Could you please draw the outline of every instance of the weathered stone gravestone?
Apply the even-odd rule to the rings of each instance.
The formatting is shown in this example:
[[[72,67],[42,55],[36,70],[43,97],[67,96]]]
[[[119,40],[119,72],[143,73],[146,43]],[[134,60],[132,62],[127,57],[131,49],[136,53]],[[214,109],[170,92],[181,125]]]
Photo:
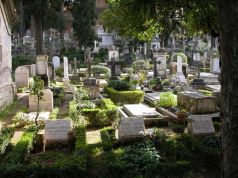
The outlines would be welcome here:
[[[99,90],[100,86],[100,81],[98,81],[94,78],[87,78],[89,79],[84,79],[83,84],[83,85],[88,92],[90,97],[93,98],[99,97],[100,93],[100,88]]]
[[[68,71],[68,58],[66,57],[64,57],[64,80],[69,80]]]
[[[120,75],[121,71],[120,69],[119,56],[118,48],[112,47],[114,48],[109,49],[108,54],[109,58],[108,63],[108,65],[111,70],[111,77],[115,77],[117,74],[117,76]]]
[[[166,53],[156,52],[154,52],[154,57],[156,61],[156,66],[158,73],[159,76],[164,78],[166,77],[167,63],[166,57]]]
[[[31,64],[31,75],[33,78],[36,74],[36,64]]]
[[[46,120],[45,123],[45,135],[46,145],[50,144],[51,143],[67,143],[68,141],[68,134],[71,130],[71,124],[70,120],[65,120],[62,119],[58,120]]]
[[[55,56],[52,58],[52,62],[53,66],[55,69],[60,67],[60,57],[59,56]]]
[[[29,87],[29,70],[24,66],[19,66],[21,67],[17,67],[15,71],[15,80],[17,88]]]
[[[40,107],[40,111],[47,111],[52,112],[53,110],[53,94],[51,90],[50,89],[46,89],[42,92],[44,93],[43,98],[40,102],[39,107]],[[29,108],[30,112],[36,112],[37,110],[37,97],[33,95],[30,95],[29,98]]]
[[[178,101],[178,106],[180,106],[184,108],[190,112],[194,114],[199,114],[214,113],[217,111],[216,98],[211,96],[205,96],[199,93],[195,92],[185,91],[186,92],[182,92],[178,93],[177,97]]]
[[[201,136],[214,134],[215,132],[214,126],[212,120],[211,115],[190,115],[189,118],[190,122],[188,124],[188,133],[189,133],[195,136]]]
[[[118,137],[119,141],[123,141],[132,139],[137,138],[142,138],[144,134],[145,130],[144,119],[141,117],[126,117],[121,119],[119,123],[118,132]]]
[[[36,57],[36,74],[44,81],[44,85],[45,87],[49,87],[49,82],[48,67],[48,56],[44,55],[40,55]]]
[[[214,74],[220,73],[220,59],[218,58],[212,58],[210,62],[210,72],[212,73],[216,73]]]

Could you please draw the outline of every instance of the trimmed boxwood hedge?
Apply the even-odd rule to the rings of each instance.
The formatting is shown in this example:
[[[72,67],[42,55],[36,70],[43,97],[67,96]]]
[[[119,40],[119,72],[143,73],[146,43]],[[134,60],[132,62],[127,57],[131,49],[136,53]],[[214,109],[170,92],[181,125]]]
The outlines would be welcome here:
[[[11,139],[14,133],[14,128],[6,128],[2,131],[2,135],[0,137],[0,155],[4,154],[7,147],[10,142]]]
[[[144,92],[140,90],[126,91],[118,91],[112,88],[106,87],[104,89],[113,102],[119,105],[128,104],[137,104],[142,102],[144,97]]]

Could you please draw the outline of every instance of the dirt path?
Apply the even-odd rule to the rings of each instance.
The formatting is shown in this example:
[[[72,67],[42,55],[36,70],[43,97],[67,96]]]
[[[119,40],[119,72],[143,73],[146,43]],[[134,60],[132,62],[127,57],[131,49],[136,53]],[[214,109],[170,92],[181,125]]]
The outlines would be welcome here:
[[[10,142],[12,145],[16,145],[19,141],[23,133],[22,131],[15,131],[15,132]]]

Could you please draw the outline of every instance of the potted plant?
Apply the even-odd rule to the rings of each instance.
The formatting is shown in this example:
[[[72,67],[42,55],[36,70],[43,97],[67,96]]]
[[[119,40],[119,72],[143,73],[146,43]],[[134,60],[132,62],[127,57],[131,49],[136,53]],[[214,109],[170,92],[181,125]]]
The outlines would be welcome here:
[[[188,112],[184,109],[181,110],[176,112],[176,114],[178,118],[177,123],[185,123],[186,119],[188,115]]]

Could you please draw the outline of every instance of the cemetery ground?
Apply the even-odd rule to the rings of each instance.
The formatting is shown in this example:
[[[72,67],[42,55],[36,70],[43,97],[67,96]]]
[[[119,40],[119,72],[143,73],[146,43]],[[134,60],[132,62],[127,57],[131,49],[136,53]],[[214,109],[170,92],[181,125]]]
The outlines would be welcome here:
[[[109,61],[108,67],[98,65],[94,66],[89,65],[88,69],[69,74],[68,61],[64,58],[64,71],[54,73],[54,78],[49,79],[47,71],[44,71],[44,66],[48,62],[41,57],[36,64],[38,68],[37,72],[48,85],[42,85],[42,95],[38,102],[36,94],[31,91],[38,82],[25,66],[15,70],[21,74],[16,78],[18,97],[12,105],[5,108],[0,115],[2,125],[0,141],[0,178],[11,177],[58,178],[75,177],[96,177],[100,178],[107,177],[144,177],[179,178],[185,177],[189,178],[206,177],[212,178],[219,177],[221,164],[221,148],[219,108],[219,87],[213,74],[202,73],[207,84],[199,87],[191,87],[195,72],[192,67],[188,68],[188,79],[182,74],[182,63],[186,62],[178,57],[177,63],[173,62],[172,66],[176,64],[174,73],[167,73],[167,66],[157,68],[161,75],[165,74],[163,78],[150,76],[153,69],[152,61],[137,61],[127,68],[119,70],[121,66],[115,61]],[[39,115],[36,122],[36,118],[39,108]]]

